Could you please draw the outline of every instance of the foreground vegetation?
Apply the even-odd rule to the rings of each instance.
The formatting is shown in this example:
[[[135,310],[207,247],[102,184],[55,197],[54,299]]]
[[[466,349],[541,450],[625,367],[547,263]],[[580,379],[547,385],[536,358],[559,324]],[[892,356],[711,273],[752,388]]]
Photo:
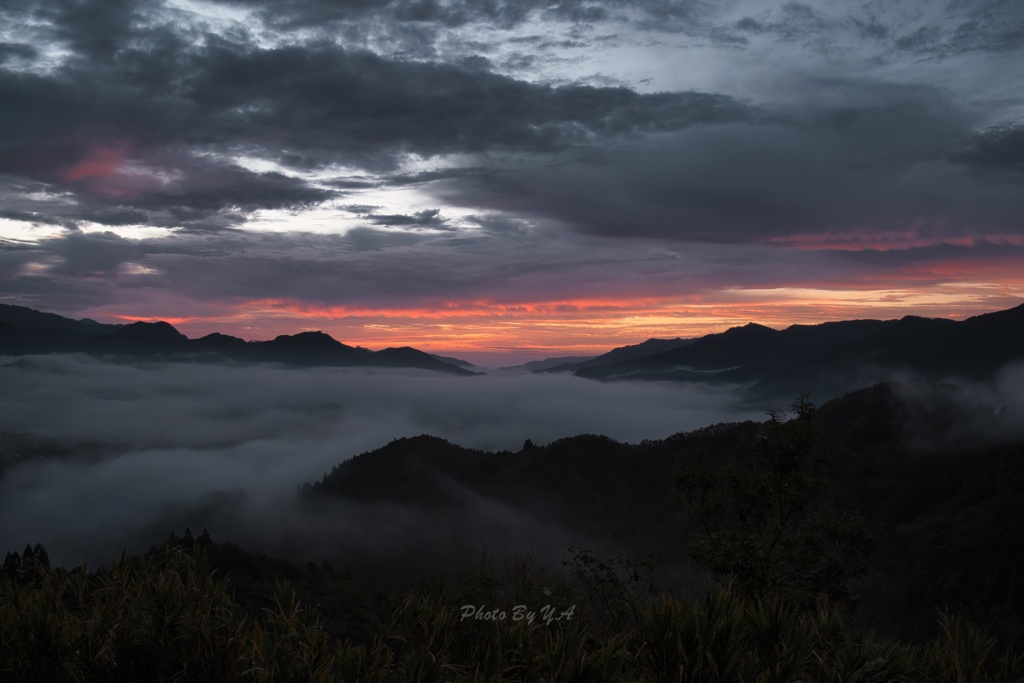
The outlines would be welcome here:
[[[119,558],[100,571],[51,569],[40,564],[23,580],[4,579],[0,588],[0,679],[7,681],[482,681],[852,681],[1018,682],[1024,679],[1024,657],[1004,650],[978,626],[945,612],[937,613],[937,634],[931,643],[907,644],[854,631],[843,608],[823,601],[810,610],[784,598],[747,599],[730,584],[712,587],[704,599],[637,591],[622,584],[622,592],[595,601],[559,579],[546,579],[521,560],[506,581],[498,581],[486,567],[449,585],[422,583],[395,597],[391,622],[364,644],[331,638],[317,607],[302,604],[290,584],[278,583],[271,606],[252,619],[233,598],[230,581],[215,577],[202,548],[176,548],[147,557]],[[504,619],[463,618],[463,604],[479,606]],[[513,617],[520,603],[537,613],[533,623]]]

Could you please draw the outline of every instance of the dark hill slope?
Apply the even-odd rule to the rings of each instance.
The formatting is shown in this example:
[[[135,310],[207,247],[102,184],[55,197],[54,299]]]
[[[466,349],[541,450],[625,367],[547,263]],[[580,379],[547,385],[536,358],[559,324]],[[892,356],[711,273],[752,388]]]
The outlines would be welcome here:
[[[860,320],[808,325],[795,325],[780,331],[752,324],[703,337],[686,346],[630,360],[577,369],[575,375],[600,380],[670,380],[743,383],[750,385],[753,397],[788,397],[808,392],[817,397],[835,397],[853,389],[902,375],[921,376],[936,380],[960,377],[976,380],[990,380],[1009,363],[1024,361],[1024,305],[1009,310],[977,316],[961,322],[912,316],[893,321]]]
[[[856,341],[845,343],[796,363],[765,372],[754,387],[755,394],[777,395],[810,390],[820,396],[842,393],[843,388],[867,383],[864,379],[890,377],[900,373],[940,380],[959,377],[982,381],[990,381],[1010,363],[1024,361],[1024,304],[1013,309],[974,317],[961,322],[909,316],[886,326],[877,333]]]
[[[306,487],[304,499],[316,516],[326,513],[371,520],[380,533],[368,543],[357,535],[331,540],[332,547],[343,547],[347,556],[368,556],[375,576],[387,576],[398,582],[433,571],[452,572],[462,563],[475,561],[482,546],[501,556],[527,550],[535,552],[542,562],[557,565],[569,546],[585,544],[602,551],[644,548],[664,554],[670,565],[681,566],[686,548],[680,541],[679,511],[673,501],[671,475],[683,444],[715,451],[741,434],[751,438],[757,425],[749,423],[736,428],[702,430],[663,441],[623,444],[602,436],[584,435],[559,440],[544,446],[529,446],[518,452],[483,452],[466,449],[429,435],[397,440],[380,449],[356,457],[336,467],[319,482]],[[400,548],[401,559],[380,554],[382,547]]]
[[[866,320],[826,323],[812,326],[795,325],[780,331],[753,323],[702,337],[686,346],[631,360],[577,371],[578,376],[604,379],[683,368],[694,371],[720,371],[735,368],[755,368],[765,370],[786,366],[824,353],[840,344],[862,339],[885,329],[891,322]]]
[[[684,563],[689,529],[674,501],[671,475],[680,460],[699,454],[726,457],[753,443],[761,425],[749,422],[714,426],[660,440],[631,445],[592,435],[572,437],[514,452],[491,453],[469,450],[431,436],[402,439],[338,465],[318,483],[305,486],[304,502],[312,509],[359,516],[376,509],[374,543],[399,549],[394,557],[374,556],[379,570],[392,572],[399,561],[423,574],[426,564],[451,559],[431,549],[487,546],[500,553],[531,549],[555,563],[569,545],[585,543],[604,552],[644,548],[661,553],[672,577]],[[970,605],[979,618],[997,619],[1004,635],[1016,634],[1024,624],[1024,595],[1011,591],[1018,567],[1024,564],[1024,509],[1018,489],[1024,482],[1024,437],[992,410],[949,385],[915,382],[878,385],[823,404],[817,415],[824,438],[833,443],[832,484],[826,497],[838,506],[859,509],[885,529],[875,571],[864,583],[863,618],[902,636],[923,636],[925,625],[934,624],[932,609],[944,603]],[[352,538],[331,541],[354,558],[362,552]],[[973,571],[984,569],[988,582],[968,581]]]
[[[698,340],[694,339],[664,339],[652,338],[638,344],[618,347],[606,353],[583,361],[563,363],[536,370],[540,372],[567,372],[625,362],[661,353],[673,349],[687,346]]]
[[[73,332],[80,334],[106,334],[121,326],[102,324],[88,318],[75,320],[51,313],[37,311],[27,307],[5,304],[0,304],[0,320],[22,330],[57,330]]]

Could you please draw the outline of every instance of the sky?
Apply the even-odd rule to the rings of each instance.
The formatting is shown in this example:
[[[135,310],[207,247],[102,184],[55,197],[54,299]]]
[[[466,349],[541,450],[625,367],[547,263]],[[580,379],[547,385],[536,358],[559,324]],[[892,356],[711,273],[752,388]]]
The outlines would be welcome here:
[[[899,1],[595,0],[226,0],[8,0],[0,6],[0,302],[108,322],[166,319],[191,337],[217,330],[253,340],[314,328],[369,349],[407,345],[496,365],[547,356],[589,354],[652,337],[696,336],[752,321],[772,326],[908,314],[959,318],[1018,305],[1024,296],[1024,9],[1020,0]]]

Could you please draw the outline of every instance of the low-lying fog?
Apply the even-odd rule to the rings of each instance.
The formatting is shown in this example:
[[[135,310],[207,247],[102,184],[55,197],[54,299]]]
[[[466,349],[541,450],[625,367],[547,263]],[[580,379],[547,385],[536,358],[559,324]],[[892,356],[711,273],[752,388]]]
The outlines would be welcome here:
[[[86,558],[93,564],[126,546],[129,551],[146,548],[181,528],[173,510],[195,505],[210,491],[245,488],[252,500],[264,501],[263,521],[286,516],[284,499],[304,482],[317,480],[334,465],[356,454],[377,448],[398,437],[429,433],[470,448],[519,450],[527,438],[539,444],[581,433],[599,433],[626,442],[655,439],[718,422],[762,418],[765,411],[739,407],[741,395],[732,389],[649,383],[600,383],[562,375],[513,375],[452,377],[416,370],[207,365],[174,363],[116,364],[76,354],[0,359],[0,431],[105,441],[123,449],[118,457],[91,463],[44,458],[10,467],[0,482],[0,552],[22,548],[26,542],[46,544],[54,561],[70,565]]]
[[[329,513],[312,513],[296,505],[295,490],[353,455],[379,448],[397,437],[432,434],[469,448],[518,451],[527,438],[539,444],[582,433],[603,434],[626,443],[658,438],[720,422],[763,418],[767,409],[786,410],[788,401],[775,405],[751,405],[741,387],[635,382],[601,383],[565,375],[500,374],[470,377],[453,377],[419,370],[210,365],[175,363],[115,364],[82,355],[51,355],[0,359],[0,433],[26,432],[65,439],[69,444],[91,441],[109,445],[75,457],[12,458],[0,452],[0,553],[42,542],[55,562],[67,566],[86,560],[94,567],[122,549],[142,551],[190,525],[197,534],[206,525],[216,541],[237,541],[247,548],[308,559],[355,562],[373,577],[395,564],[416,572],[404,557],[445,559],[477,552],[484,533],[493,551],[508,553],[530,548],[555,561],[569,545],[588,542],[526,510],[512,509],[499,501],[480,500],[472,519],[434,517],[420,509],[391,504],[336,502]],[[978,399],[1003,411],[1002,425],[1024,424],[1024,363],[1007,368],[992,387],[958,382],[965,405]],[[932,394],[913,399],[919,383],[906,382],[906,399],[926,403]],[[246,496],[223,496],[244,488]]]

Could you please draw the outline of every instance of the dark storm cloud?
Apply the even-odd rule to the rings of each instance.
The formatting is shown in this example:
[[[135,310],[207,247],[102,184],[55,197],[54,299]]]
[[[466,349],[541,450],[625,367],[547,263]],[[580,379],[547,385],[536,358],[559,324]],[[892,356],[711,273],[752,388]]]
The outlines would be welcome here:
[[[862,249],[852,250],[836,250],[830,253],[833,258],[882,267],[888,270],[895,270],[909,265],[926,267],[913,275],[918,278],[929,278],[935,283],[941,282],[948,276],[942,272],[941,264],[971,264],[988,263],[995,266],[1002,262],[1010,264],[1024,260],[1024,246],[986,239],[980,239],[970,245],[960,245],[944,243],[900,249],[878,249],[867,243]],[[940,265],[939,270],[935,275],[929,275],[927,266],[932,264]],[[1017,304],[1010,304],[1005,307],[1010,307]]]
[[[727,18],[728,12],[707,10],[700,12],[700,22],[674,23],[678,30],[706,35],[719,44],[742,49],[759,40],[769,40],[779,44],[797,44],[820,54],[832,55],[859,49],[872,51],[871,59],[877,63],[900,59],[901,53],[930,58],[946,58],[974,52],[1006,52],[1024,47],[1024,6],[1014,0],[972,0],[945,4],[937,11],[937,3],[909,2],[883,4],[867,2],[832,3],[812,2],[751,3],[738,6],[752,13],[738,18]]]
[[[423,184],[435,181],[470,177],[488,173],[494,171],[485,167],[474,167],[456,167],[410,173],[395,173],[388,176],[384,179],[382,184],[388,186],[407,186]]]
[[[1024,156],[1018,128],[1005,128],[978,134],[971,132],[971,119],[938,91],[914,87],[870,86],[819,79],[797,86],[817,91],[808,99],[820,101],[757,123],[727,123],[651,136],[597,155],[567,156],[559,167],[544,166],[438,184],[433,190],[440,200],[486,210],[517,206],[524,213],[561,220],[583,232],[605,236],[661,238],[727,242],[757,241],[788,235],[874,231],[915,231],[923,237],[1020,232],[1018,217],[1024,209],[1024,194],[1005,171],[1018,168]]]
[[[370,180],[365,180],[342,178],[344,179],[335,179],[322,181],[322,184],[342,190],[365,189],[374,187],[378,184]]]
[[[12,43],[2,42],[0,45],[0,66],[8,61],[21,60],[30,60],[36,57],[38,53],[36,49],[30,45],[22,43]]]
[[[783,40],[791,41],[796,40],[818,39],[828,28],[828,22],[813,8],[806,4],[795,2],[788,2],[778,9],[771,13],[767,19],[759,21],[749,17],[739,20],[734,27],[738,29],[755,33],[770,33]]]
[[[49,23],[53,28],[54,37],[68,45],[76,54],[88,59],[111,59],[129,39],[146,13],[158,7],[158,3],[151,0],[106,0],[100,2],[69,0],[15,0],[14,5],[36,20]]]
[[[328,41],[261,49],[240,34],[231,39],[204,32],[201,26],[182,27],[157,21],[157,6],[151,3],[63,2],[19,5],[22,16],[48,27],[49,38],[73,52],[50,70],[0,70],[0,174],[41,183],[56,192],[73,193],[82,209],[80,217],[111,225],[127,224],[128,218],[155,225],[211,228],[234,222],[228,213],[318,204],[336,194],[297,177],[248,171],[227,160],[237,154],[273,159],[291,168],[313,169],[339,164],[391,170],[409,152],[425,156],[492,152],[547,153],[633,136],[709,123],[751,119],[757,111],[727,96],[693,92],[640,94],[626,88],[533,84],[490,72],[485,63],[408,61],[342,48]],[[514,4],[473,11],[493,18],[531,10]],[[440,174],[467,173],[462,169],[402,178],[394,182],[425,182]],[[287,10],[312,18],[321,5],[310,3]],[[363,180],[336,180],[338,189],[362,187]],[[73,219],[70,211],[53,206],[48,213]],[[363,11],[362,5],[339,5],[333,11]],[[17,189],[0,187],[8,201],[19,196]],[[435,10],[423,6],[424,18],[434,22]]]
[[[343,242],[346,247],[357,252],[373,252],[400,247],[417,245],[423,241],[423,237],[411,231],[395,231],[364,227],[358,227],[350,230],[345,234]],[[365,277],[370,277],[369,273],[360,268],[358,272]],[[406,271],[402,275],[410,275]],[[391,271],[393,276],[397,271]],[[386,271],[380,270],[381,274]]]
[[[9,203],[23,197],[25,181],[54,193],[48,207],[40,207],[45,214],[92,220],[109,225],[132,223],[177,224],[176,210],[198,212],[189,221],[198,221],[229,208],[248,210],[300,206],[323,201],[335,193],[309,186],[304,181],[277,173],[255,173],[231,163],[206,156],[197,156],[179,148],[202,122],[198,120],[174,121],[180,112],[170,111],[141,92],[131,92],[114,78],[104,86],[96,83],[91,75],[83,79],[78,69],[70,66],[60,78],[0,71],[0,96],[12,105],[0,111],[0,172],[5,174],[0,190]],[[69,192],[78,197],[77,206],[70,205],[59,194]],[[48,200],[32,200],[45,205]]]
[[[1014,0],[975,0],[971,2],[959,3],[950,6],[952,17],[941,23],[927,23],[905,32],[895,40],[896,47],[903,50],[935,56],[947,56],[970,52],[1000,52],[1018,49],[1024,46],[1024,5]]]
[[[232,165],[210,165],[203,168],[188,170],[190,182],[181,192],[189,199],[185,207],[213,211],[230,207],[250,211],[262,208],[269,209],[295,207],[318,203],[332,197],[334,193],[309,186],[302,181],[276,172],[256,173]],[[146,205],[159,208],[178,206],[181,202],[176,194],[157,193],[146,197]]]
[[[516,235],[523,235],[527,233],[529,226],[525,221],[502,215],[475,215],[467,217],[467,220],[475,224],[485,232],[507,236]]]
[[[399,214],[388,215],[368,214],[366,217],[371,223],[391,227],[410,227],[440,229],[453,229],[448,226],[446,221],[441,215],[439,209],[429,209],[411,215]]]
[[[81,153],[82,140],[47,140],[46,129],[77,130],[87,122],[103,121],[101,132],[120,131],[152,144],[172,142],[237,145],[264,152],[275,147],[296,164],[334,161],[320,158],[326,144],[336,157],[360,152],[366,161],[404,149],[427,154],[481,150],[493,147],[538,150],[559,149],[583,140],[748,116],[746,109],[728,97],[695,93],[640,95],[625,88],[553,87],[529,84],[482,70],[441,63],[420,63],[386,59],[367,52],[347,51],[327,42],[266,50],[205,35],[196,43],[164,26],[129,32],[121,6],[89,5],[97,17],[114,12],[121,30],[105,35],[102,42],[117,54],[112,65],[86,60],[99,49],[72,43],[81,53],[54,76],[6,74],[0,88],[12,106],[4,120],[7,146],[40,157],[38,148],[14,143],[24,137],[49,143],[46,168]],[[96,18],[75,27],[76,35],[107,24]]]
[[[76,231],[70,231],[62,237],[48,239],[36,244],[16,244],[0,242],[0,282],[6,291],[19,290],[19,281],[22,286],[35,282],[37,294],[49,291],[64,294],[76,278],[87,278],[92,281],[91,286],[79,287],[83,293],[87,290],[108,287],[108,281],[116,277],[123,264],[141,259],[144,255],[139,243],[125,239],[111,233],[83,233]],[[44,278],[36,276],[18,277],[19,270],[27,263],[37,263],[46,266],[48,275]]]
[[[38,251],[37,247],[29,243],[0,240],[0,278],[5,284],[29,262],[33,260]]]
[[[285,300],[314,305],[365,307],[373,317],[373,307],[429,309],[467,296],[511,306],[526,301],[597,299],[628,302],[630,297],[673,296],[710,289],[735,287],[814,286],[826,279],[862,285],[876,277],[890,277],[900,260],[852,260],[845,252],[797,251],[757,246],[690,245],[677,253],[658,243],[609,240],[561,233],[542,221],[528,221],[500,214],[477,214],[463,220],[476,229],[455,232],[359,227],[339,235],[199,231],[143,240],[118,240],[111,236],[74,240],[62,236],[0,252],[0,287],[36,308],[74,313],[111,295],[113,287],[123,287],[135,310],[159,310],[168,296],[183,297],[222,315],[224,306],[255,299]],[[47,277],[23,273],[22,266],[29,262],[50,264]],[[956,254],[969,260],[973,252],[966,247]],[[69,274],[76,271],[93,273],[85,280]],[[86,265],[105,259],[108,265],[99,268]]]
[[[352,304],[374,301],[391,304],[454,295],[468,288],[496,286],[519,272],[533,267],[525,264],[501,266],[488,248],[460,249],[438,242],[423,231],[405,231],[366,227],[350,229],[344,236],[276,233],[257,235],[220,231],[180,231],[172,237],[130,241],[110,234],[72,234],[46,239],[34,245],[0,246],[0,290],[25,297],[26,304],[49,310],[68,310],[85,300],[90,306],[111,293],[113,287],[145,286],[172,293],[206,303],[262,298],[285,298],[327,304]],[[29,262],[47,264],[46,278],[22,272],[22,266]],[[124,272],[126,263],[151,269],[154,273],[141,276]],[[63,300],[70,290],[76,292],[72,300]],[[485,263],[494,267],[489,274]]]
[[[122,263],[132,263],[152,269],[160,274],[147,277],[147,283],[204,302],[228,301],[240,298],[287,298],[330,305],[346,304],[415,305],[472,291],[479,296],[505,297],[507,288],[516,283],[532,287],[564,287],[567,257],[576,267],[595,274],[607,269],[610,256],[576,253],[576,244],[547,244],[543,250],[528,249],[522,254],[510,253],[506,245],[487,237],[469,241],[455,238],[451,231],[440,232],[363,227],[351,229],[344,235],[238,234],[218,232],[179,234],[168,238],[133,241],[109,235],[75,234],[42,240],[39,244],[0,249],[0,289],[30,296],[34,304],[47,309],[66,310],[69,304],[60,298],[77,285],[76,303],[89,292],[89,303],[108,294],[115,283],[129,284],[135,277],[121,274]],[[21,267],[30,262],[49,264],[47,278],[23,274]],[[80,281],[74,275],[92,273],[88,280]]]
[[[65,219],[50,215],[34,212],[4,209],[6,210],[0,210],[0,218],[4,218],[12,220],[60,226],[70,229],[75,229],[77,225],[76,221]]]
[[[879,21],[875,15],[871,14],[864,18],[852,17],[851,22],[861,38],[873,40],[882,40],[890,36],[890,29]]]
[[[55,277],[44,275],[13,277],[9,274],[12,270],[16,271],[30,261],[38,263],[32,256],[31,252],[13,253],[6,250],[0,252],[0,273],[4,302],[33,307],[39,310],[56,310],[77,311],[104,305],[119,294],[115,284],[107,278],[88,277],[84,280],[76,277],[68,276]]]
[[[154,2],[16,1],[0,9],[20,43],[3,43],[0,55],[0,217],[69,228],[88,222],[119,228],[138,224],[179,229],[181,240],[159,239],[127,248],[110,237],[43,239],[31,253],[3,245],[4,290],[14,296],[94,301],[143,280],[132,272],[153,269],[146,282],[201,300],[285,296],[328,302],[464,295],[514,298],[513,288],[542,300],[574,278],[648,283],[649,291],[675,290],[774,282],[741,251],[731,261],[719,245],[782,243],[806,235],[857,242],[861,233],[904,233],[927,239],[1021,233],[1023,137],[1018,123],[1004,123],[1017,95],[1008,84],[978,95],[927,86],[908,59],[948,66],[966,81],[972,67],[942,60],[962,52],[987,51],[986,60],[1017,46],[1019,3],[974,2],[930,14],[923,2],[901,9],[851,3],[572,2],[366,1],[234,2],[262,19],[233,24]],[[662,47],[677,40],[682,71],[693,68],[698,82],[727,83],[729,79],[703,78],[706,50],[725,60],[706,73],[762,61],[761,104],[715,92],[648,92],[603,85],[622,75],[545,72],[564,52],[584,61],[602,49]],[[299,234],[263,238],[238,231],[261,209],[301,212],[319,205],[318,228],[336,203],[363,223],[336,239]],[[606,251],[631,245],[637,237],[705,243],[713,261],[733,267],[731,281],[700,268],[701,282],[663,258],[611,259]],[[854,260],[836,255],[802,258],[795,281],[829,278],[821,263]],[[540,80],[532,82],[495,71],[515,64]],[[904,69],[864,74],[854,68],[891,64]],[[387,206],[386,192],[414,200]],[[448,211],[449,202],[470,212]]]
[[[87,221],[108,226],[117,226],[145,224],[149,222],[149,214],[143,211],[125,208],[112,208],[108,209],[104,209],[93,212],[84,212],[79,214],[81,219]]]
[[[1002,125],[994,127],[971,136],[960,151],[953,156],[954,160],[986,170],[1024,173],[1024,125]],[[1020,181],[1020,177],[1008,177],[1007,182]]]
[[[137,244],[111,233],[71,233],[62,239],[53,241],[54,248],[49,252],[60,259],[54,270],[61,274],[74,276],[109,277],[115,274],[123,263],[130,261],[142,255]]]
[[[497,246],[460,247],[447,244],[448,230],[439,237],[428,235],[428,231],[366,228],[351,229],[344,235],[228,235],[145,241],[146,259],[140,263],[160,270],[166,287],[178,293],[207,301],[233,298],[284,298],[329,304],[388,303],[392,305],[443,296],[451,296],[468,290],[485,291],[537,266],[517,260],[511,264],[501,264],[494,252]]]
[[[492,150],[551,152],[604,139],[720,121],[751,118],[756,112],[729,97],[700,93],[665,93],[642,95],[625,88],[555,87],[532,84],[488,72],[469,70],[451,64],[406,62],[385,59],[369,53],[350,53],[329,45],[245,51],[221,48],[211,49],[200,73],[191,81],[188,96],[207,111],[206,119],[217,130],[220,114],[228,115],[231,126],[247,131],[249,139],[259,140],[263,134],[277,136],[277,142],[290,151],[289,163],[313,167],[349,157],[369,166],[394,163],[391,155],[408,152],[426,155],[482,152]],[[234,114],[249,107],[250,113]]]
[[[278,3],[261,0],[227,0],[226,4],[256,9],[271,23],[284,27],[320,27],[326,22],[339,22],[374,18],[421,25],[425,29],[431,25],[448,28],[476,23],[489,24],[501,28],[512,28],[535,16],[541,19],[583,23],[599,22],[613,18],[621,18],[630,10],[642,16],[641,22],[662,22],[691,18],[700,10],[705,11],[710,3],[690,0],[634,0],[626,2],[619,0],[562,0],[555,2],[544,0],[459,0],[444,2],[433,0],[385,0],[381,1],[355,0],[336,2],[329,0],[301,0],[296,2]]]
[[[867,93],[868,105],[851,101],[867,91],[853,83],[817,85],[852,100],[810,111],[765,113],[727,96],[693,92],[640,94],[627,88],[533,84],[462,64],[400,60],[342,48],[326,41],[268,49],[151,21],[154,4],[69,2],[35,6],[26,12],[52,25],[54,35],[75,53],[53,73],[0,71],[0,93],[10,105],[0,116],[0,172],[37,181],[80,197],[80,208],[38,207],[38,214],[121,226],[132,222],[210,229],[236,225],[255,209],[302,207],[326,201],[336,193],[280,173],[254,173],[218,157],[237,153],[274,159],[291,167],[319,168],[342,162],[380,170],[392,169],[405,154],[558,153],[619,142],[594,168],[568,160],[528,176],[498,176],[470,167],[384,178],[386,185],[459,179],[451,196],[470,205],[501,207],[528,198],[526,211],[566,221],[594,234],[633,234],[703,239],[743,239],[748,232],[764,231],[762,236],[847,226],[884,216],[889,224],[939,224],[951,214],[961,216],[973,190],[963,167],[1017,164],[1019,132],[1012,130],[978,136],[965,149],[970,124],[936,94],[913,88]],[[404,21],[458,25],[471,22],[519,23],[542,3],[387,3],[387,11]],[[791,2],[761,17],[736,20],[731,30],[790,39],[825,39],[833,21],[812,6]],[[378,3],[246,3],[290,24],[383,12]],[[635,8],[655,18],[690,16],[697,5],[639,2]],[[557,17],[606,18],[601,5],[565,3],[544,9]],[[992,221],[1019,208],[1013,198],[997,197],[992,207],[966,209]],[[891,33],[876,16],[848,19],[860,33],[881,39]],[[426,225],[422,216],[371,216],[377,225]],[[988,4],[970,10],[971,26],[984,26]],[[329,182],[341,190],[374,183],[356,178]],[[591,194],[591,183],[609,190]]]

